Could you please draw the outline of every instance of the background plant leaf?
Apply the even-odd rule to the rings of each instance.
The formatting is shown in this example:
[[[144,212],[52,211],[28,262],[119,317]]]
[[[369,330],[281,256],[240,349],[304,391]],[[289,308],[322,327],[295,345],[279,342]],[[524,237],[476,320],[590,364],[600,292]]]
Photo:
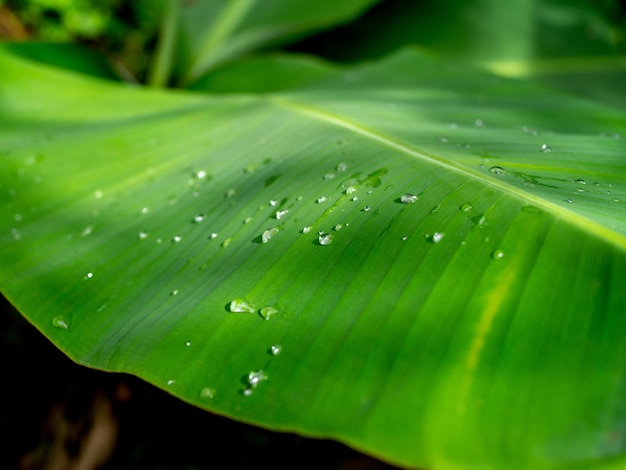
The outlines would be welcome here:
[[[427,468],[616,468],[624,464],[626,328],[623,306],[626,299],[626,175],[623,169],[626,117],[620,108],[555,93],[531,82],[499,78],[408,51],[376,64],[334,72],[323,80],[279,94],[219,96],[135,89],[34,63],[3,48],[0,53],[0,289],[29,320],[73,359],[88,366],[133,373],[183,399],[213,412],[275,429],[334,438],[396,463]],[[267,322],[257,313],[229,313],[230,302],[238,297],[279,312]],[[248,373],[260,370],[268,376],[247,397]],[[335,236],[330,246],[319,245],[318,230]],[[404,192],[420,197],[412,205],[400,202]],[[263,232],[280,228],[267,243],[262,243]],[[269,353],[272,345],[283,347],[279,356]]]
[[[324,0],[313,2],[295,2],[287,0],[260,1],[254,0],[235,0],[227,2],[203,0],[191,3],[183,3],[180,10],[180,21],[175,75],[185,84],[192,83],[208,70],[224,62],[261,48],[283,44],[351,19],[379,0]]]

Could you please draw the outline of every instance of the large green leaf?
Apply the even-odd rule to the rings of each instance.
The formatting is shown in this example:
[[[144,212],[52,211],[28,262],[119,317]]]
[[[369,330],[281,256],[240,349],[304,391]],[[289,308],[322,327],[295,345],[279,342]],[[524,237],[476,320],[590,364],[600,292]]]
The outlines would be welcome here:
[[[618,108],[556,94],[529,82],[511,80],[448,65],[408,50],[378,64],[333,73],[308,87],[275,94],[217,96],[130,88],[33,63],[3,48],[0,57],[0,289],[26,317],[74,360],[92,367],[133,373],[195,405],[239,420],[308,435],[332,437],[398,464],[438,469],[475,468],[623,468],[626,439],[626,314],[626,173],[624,169],[626,114]],[[233,299],[246,299],[255,305],[250,313],[230,313]],[[253,388],[248,384],[248,373],[261,370],[268,377]],[[258,309],[274,306],[278,313],[265,321]],[[333,235],[332,244],[320,244],[318,231]],[[401,202],[405,192],[419,197],[412,203]]]

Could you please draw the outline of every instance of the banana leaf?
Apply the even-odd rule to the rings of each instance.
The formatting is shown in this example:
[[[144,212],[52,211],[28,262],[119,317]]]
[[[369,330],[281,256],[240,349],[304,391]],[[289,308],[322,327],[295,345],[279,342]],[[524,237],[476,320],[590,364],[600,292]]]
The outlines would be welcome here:
[[[5,46],[0,53],[0,290],[37,328],[72,359],[89,367],[131,373],[202,409],[268,428],[336,439],[398,465],[433,469],[623,468],[626,439],[626,170],[626,115],[621,107],[559,93],[530,81],[502,78],[406,49],[381,62],[341,69],[330,68],[318,78],[272,93],[228,94],[152,90],[124,85],[38,62]]]

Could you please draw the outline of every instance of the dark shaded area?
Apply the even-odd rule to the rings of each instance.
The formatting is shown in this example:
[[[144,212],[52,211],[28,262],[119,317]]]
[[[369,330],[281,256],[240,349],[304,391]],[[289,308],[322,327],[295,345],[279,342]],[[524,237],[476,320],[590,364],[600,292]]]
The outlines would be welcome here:
[[[333,441],[310,439],[291,434],[273,432],[240,423],[199,410],[132,376],[102,372],[77,365],[61,353],[2,298],[0,302],[0,363],[3,373],[3,385],[0,389],[0,440],[3,450],[0,460],[0,468],[51,469],[93,468],[112,469],[206,469],[210,468],[265,469],[314,469],[381,470],[394,468]]]

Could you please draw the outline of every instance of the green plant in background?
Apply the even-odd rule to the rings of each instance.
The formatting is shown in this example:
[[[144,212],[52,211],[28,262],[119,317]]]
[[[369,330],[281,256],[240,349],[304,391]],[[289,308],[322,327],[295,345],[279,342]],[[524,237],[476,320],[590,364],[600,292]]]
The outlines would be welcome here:
[[[623,12],[617,3],[538,1],[413,2],[331,1],[306,2],[237,0],[163,3],[162,32],[145,89],[104,79],[100,60],[49,44],[4,44],[0,50],[0,287],[5,296],[54,343],[77,362],[99,369],[130,372],[203,409],[269,428],[337,439],[396,464],[427,468],[623,468],[626,425],[624,398],[626,355],[626,201]],[[291,43],[292,50],[329,50],[344,60],[371,59],[368,63],[340,66],[303,53],[262,51]],[[312,32],[351,21],[346,26],[294,45]],[[175,83],[194,91],[165,91],[158,86]]]

